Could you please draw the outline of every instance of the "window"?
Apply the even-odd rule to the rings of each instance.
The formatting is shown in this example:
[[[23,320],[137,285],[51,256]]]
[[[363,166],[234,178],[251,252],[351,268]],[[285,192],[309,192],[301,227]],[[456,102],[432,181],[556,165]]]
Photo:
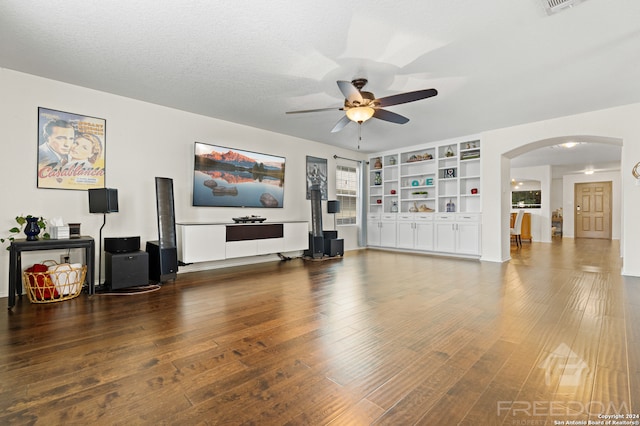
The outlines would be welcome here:
[[[357,224],[358,187],[357,171],[355,167],[351,167],[338,165],[336,169],[336,194],[337,198],[340,202],[340,213],[336,213],[336,222],[338,225]]]
[[[512,208],[541,208],[541,190],[534,190],[532,191],[512,191]]]

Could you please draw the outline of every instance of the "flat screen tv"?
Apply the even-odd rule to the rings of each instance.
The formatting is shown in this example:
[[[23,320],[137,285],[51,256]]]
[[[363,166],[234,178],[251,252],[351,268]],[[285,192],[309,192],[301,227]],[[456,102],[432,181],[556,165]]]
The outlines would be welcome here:
[[[261,153],[195,142],[193,194],[193,206],[226,207],[283,208],[285,158]]]

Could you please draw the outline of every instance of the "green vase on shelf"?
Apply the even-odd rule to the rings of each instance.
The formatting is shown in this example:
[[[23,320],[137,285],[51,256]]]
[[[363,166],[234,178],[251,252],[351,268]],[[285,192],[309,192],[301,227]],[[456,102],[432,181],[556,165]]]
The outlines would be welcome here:
[[[381,185],[382,183],[382,177],[380,172],[375,172],[374,177],[374,184],[377,185]]]

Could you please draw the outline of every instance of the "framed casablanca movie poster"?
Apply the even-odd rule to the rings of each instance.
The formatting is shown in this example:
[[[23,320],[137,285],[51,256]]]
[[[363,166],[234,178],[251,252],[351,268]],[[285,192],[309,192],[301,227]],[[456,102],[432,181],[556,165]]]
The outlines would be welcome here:
[[[105,187],[106,120],[98,118],[38,107],[38,149],[37,182],[38,188],[81,190]]]
[[[311,195],[310,190],[313,185],[318,185],[320,188],[321,200],[328,200],[327,175],[327,160],[310,156],[306,156],[306,199],[311,199]]]

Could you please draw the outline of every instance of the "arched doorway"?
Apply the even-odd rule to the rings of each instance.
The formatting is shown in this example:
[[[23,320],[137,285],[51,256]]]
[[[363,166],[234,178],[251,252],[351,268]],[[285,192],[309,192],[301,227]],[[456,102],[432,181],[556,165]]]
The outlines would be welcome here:
[[[541,226],[545,236],[541,241],[551,241],[552,218],[553,212],[562,211],[565,219],[563,226],[564,235],[570,238],[575,236],[574,231],[576,222],[575,215],[577,207],[575,200],[574,184],[578,182],[594,182],[600,180],[613,180],[613,192],[614,200],[611,213],[613,222],[613,238],[621,238],[620,230],[622,218],[622,213],[620,196],[621,192],[619,153],[615,171],[610,164],[598,163],[598,157],[588,166],[583,165],[579,168],[567,169],[572,171],[563,171],[558,165],[557,161],[561,154],[567,154],[561,150],[564,144],[579,142],[585,149],[589,146],[605,147],[610,150],[612,146],[622,147],[622,139],[598,136],[572,135],[543,139],[529,142],[502,154],[502,193],[509,192],[511,183],[511,173],[505,176],[507,170],[512,171],[511,164],[522,165],[518,159],[536,152],[537,163],[532,164],[540,170],[533,170],[544,183],[545,179],[548,183],[543,185],[542,191],[549,194],[541,207],[540,214]],[[509,259],[509,245],[504,244],[505,239],[509,238],[508,220],[503,219],[501,228],[503,253],[504,260]],[[550,203],[551,194],[561,192],[561,206]],[[540,162],[547,162],[555,166],[545,168]],[[503,215],[509,212],[510,206],[502,209]],[[559,174],[555,172],[554,168],[560,170]],[[558,148],[554,152],[549,148]],[[551,184],[556,179],[556,185]]]

